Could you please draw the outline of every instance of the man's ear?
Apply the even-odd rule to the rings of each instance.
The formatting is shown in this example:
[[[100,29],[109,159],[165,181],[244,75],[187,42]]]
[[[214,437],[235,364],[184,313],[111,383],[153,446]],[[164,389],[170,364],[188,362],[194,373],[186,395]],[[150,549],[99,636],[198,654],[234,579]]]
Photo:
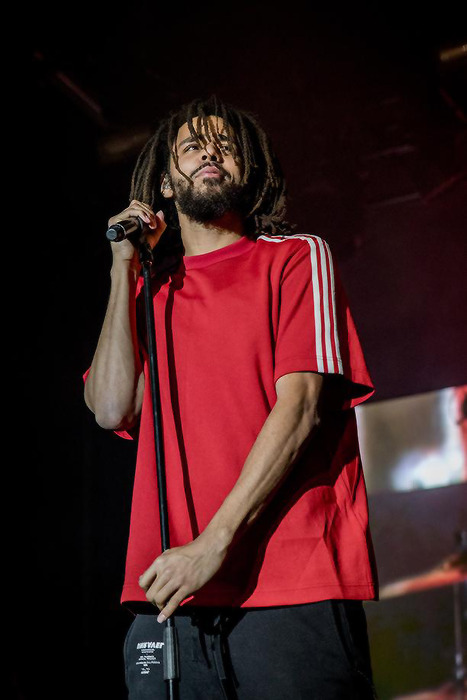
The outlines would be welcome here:
[[[161,183],[161,193],[164,198],[172,198],[173,196],[173,192],[172,185],[170,177],[168,173],[165,173]]]

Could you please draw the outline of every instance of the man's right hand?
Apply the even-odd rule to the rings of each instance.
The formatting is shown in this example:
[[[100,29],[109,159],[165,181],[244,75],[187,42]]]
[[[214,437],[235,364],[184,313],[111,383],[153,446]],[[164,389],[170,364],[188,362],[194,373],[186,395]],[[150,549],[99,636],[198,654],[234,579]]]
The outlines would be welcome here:
[[[133,217],[138,217],[145,223],[145,236],[152,249],[157,244],[164,231],[166,226],[162,209],[155,214],[149,205],[137,200],[132,200],[129,206],[120,213],[110,218],[108,222],[109,228],[120,221]],[[139,268],[140,265],[138,252],[133,244],[127,238],[119,242],[111,242],[112,254],[115,262],[126,261],[131,262]]]

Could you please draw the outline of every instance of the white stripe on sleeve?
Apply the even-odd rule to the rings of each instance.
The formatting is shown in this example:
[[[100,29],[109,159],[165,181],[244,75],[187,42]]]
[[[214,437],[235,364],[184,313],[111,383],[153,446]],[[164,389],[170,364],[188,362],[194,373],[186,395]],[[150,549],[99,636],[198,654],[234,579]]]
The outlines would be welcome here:
[[[309,245],[310,251],[314,312],[316,355],[317,368],[319,372],[324,372],[324,356],[326,357],[329,372],[343,374],[343,366],[341,357],[337,327],[335,290],[334,273],[331,254],[328,244],[319,237],[305,234],[293,234],[289,236],[279,237],[264,235],[258,237],[262,240],[274,243],[281,243],[291,239],[298,239],[306,241]],[[322,282],[322,289],[321,291],[318,272],[318,248],[320,253]],[[329,273],[326,263],[326,250],[329,258]],[[323,311],[324,329],[321,323],[321,307]],[[334,339],[336,353],[333,352],[332,339]],[[323,350],[323,339],[324,341],[324,353]]]

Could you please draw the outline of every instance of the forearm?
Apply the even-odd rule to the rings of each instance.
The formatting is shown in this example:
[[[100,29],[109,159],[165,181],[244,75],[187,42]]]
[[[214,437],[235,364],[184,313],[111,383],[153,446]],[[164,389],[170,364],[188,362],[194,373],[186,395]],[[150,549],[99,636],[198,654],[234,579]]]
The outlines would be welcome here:
[[[142,573],[139,583],[146,593],[146,598],[162,610],[157,621],[162,622],[175,611],[182,601],[206,584],[219,570],[227,555],[230,545],[257,519],[292,468],[296,458],[318,423],[318,402],[321,394],[323,376],[310,372],[298,372],[283,376],[276,382],[277,402],[264,424],[247,458],[237,482],[205,529],[192,542],[165,551]]]
[[[204,531],[206,535],[218,542],[221,547],[228,547],[237,535],[245,530],[256,520],[289,472],[301,449],[319,422],[317,411],[317,393],[304,390],[301,394],[279,398],[264,424],[250,452],[239,477],[235,485]]]
[[[97,422],[104,428],[113,429],[132,426],[141,408],[143,385],[143,376],[137,341],[135,293],[138,276],[138,269],[127,261],[115,261],[111,271],[111,287],[108,305],[97,347],[85,385],[85,400],[88,406],[95,414]]]

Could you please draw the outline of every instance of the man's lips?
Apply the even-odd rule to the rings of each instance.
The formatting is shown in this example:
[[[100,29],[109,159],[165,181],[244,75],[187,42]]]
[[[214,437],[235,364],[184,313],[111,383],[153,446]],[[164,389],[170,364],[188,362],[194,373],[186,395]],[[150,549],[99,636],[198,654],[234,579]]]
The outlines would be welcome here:
[[[221,177],[222,175],[221,171],[216,167],[214,166],[206,166],[196,173],[195,177],[201,176],[204,177]]]

